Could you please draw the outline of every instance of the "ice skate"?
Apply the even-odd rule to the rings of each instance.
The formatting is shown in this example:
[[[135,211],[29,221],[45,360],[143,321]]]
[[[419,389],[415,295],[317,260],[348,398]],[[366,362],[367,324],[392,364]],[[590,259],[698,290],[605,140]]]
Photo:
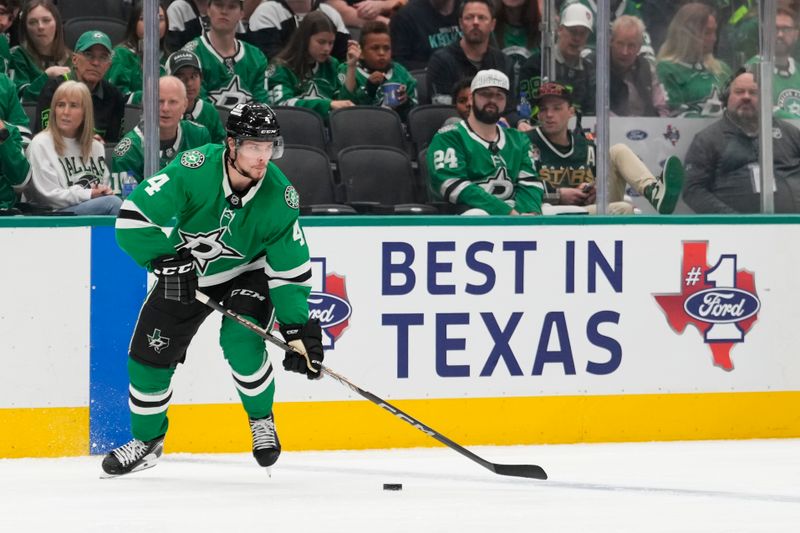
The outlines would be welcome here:
[[[106,455],[102,463],[102,468],[105,474],[102,477],[106,478],[115,477],[151,468],[156,464],[163,451],[163,447],[164,435],[146,442],[135,439],[113,450]]]
[[[271,413],[268,417],[257,419],[249,419],[249,423],[253,439],[253,455],[260,466],[267,468],[268,473],[270,473],[269,468],[277,461],[281,451],[280,443],[275,426],[274,418]]]

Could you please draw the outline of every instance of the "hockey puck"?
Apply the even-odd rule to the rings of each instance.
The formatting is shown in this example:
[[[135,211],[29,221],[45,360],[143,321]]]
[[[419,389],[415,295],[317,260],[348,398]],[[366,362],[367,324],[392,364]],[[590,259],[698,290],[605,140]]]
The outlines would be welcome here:
[[[392,491],[398,491],[402,490],[402,484],[396,483],[384,483],[383,486],[383,490]]]

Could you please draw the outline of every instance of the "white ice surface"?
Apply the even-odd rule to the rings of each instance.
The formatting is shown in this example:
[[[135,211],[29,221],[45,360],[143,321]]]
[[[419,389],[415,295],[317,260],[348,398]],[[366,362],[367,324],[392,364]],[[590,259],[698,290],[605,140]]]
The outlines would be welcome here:
[[[483,533],[505,532],[656,533],[767,533],[800,532],[800,440],[728,441],[470,448],[480,456],[497,463],[541,464],[551,477],[547,482],[498,476],[446,448],[344,452],[284,452],[269,478],[248,454],[166,454],[155,468],[118,479],[100,480],[100,457],[0,460],[0,532],[276,532],[366,532],[426,532]],[[382,483],[403,483],[401,492],[383,491]]]

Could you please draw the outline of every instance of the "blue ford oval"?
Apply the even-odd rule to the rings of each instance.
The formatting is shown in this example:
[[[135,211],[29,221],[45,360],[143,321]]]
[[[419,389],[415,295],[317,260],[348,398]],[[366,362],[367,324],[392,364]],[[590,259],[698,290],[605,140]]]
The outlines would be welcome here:
[[[321,327],[326,328],[335,326],[347,320],[351,315],[352,310],[349,302],[337,296],[328,293],[312,292],[309,297],[309,316],[320,320]]]
[[[700,321],[711,323],[735,323],[746,319],[756,314],[760,308],[760,300],[753,294],[740,288],[709,288],[693,294],[684,301],[684,309],[690,316]]]

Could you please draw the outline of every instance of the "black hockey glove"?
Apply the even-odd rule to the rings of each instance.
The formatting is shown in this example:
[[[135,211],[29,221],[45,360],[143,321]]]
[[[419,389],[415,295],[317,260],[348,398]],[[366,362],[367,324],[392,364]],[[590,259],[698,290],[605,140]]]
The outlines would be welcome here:
[[[280,330],[286,342],[301,353],[293,351],[286,351],[283,363],[284,369],[288,371],[306,374],[308,379],[317,379],[321,377],[320,366],[324,358],[322,343],[322,331],[318,320],[310,320],[304,325],[281,325]],[[308,368],[309,364],[314,370]]]
[[[164,299],[176,301],[189,305],[195,301],[195,291],[198,286],[198,278],[191,253],[183,249],[179,255],[157,257],[151,263],[153,272],[158,278],[156,289]]]

